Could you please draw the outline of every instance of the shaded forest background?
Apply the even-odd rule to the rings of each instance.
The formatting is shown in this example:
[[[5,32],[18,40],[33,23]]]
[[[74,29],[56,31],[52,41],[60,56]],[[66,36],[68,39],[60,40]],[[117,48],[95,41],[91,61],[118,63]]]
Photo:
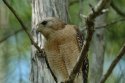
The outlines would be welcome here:
[[[0,1],[0,83],[29,83],[30,73],[30,63],[31,47],[30,42],[27,36],[23,30],[22,30],[20,25],[17,20],[14,16],[1,0]],[[118,52],[120,48],[123,44],[125,40],[125,22],[123,21],[122,21],[115,24],[111,25],[105,29],[104,39],[105,43],[105,50],[104,67],[103,65],[104,72],[106,71],[109,66],[111,62],[114,58]],[[96,0],[83,0],[83,2],[82,3],[78,1],[70,0],[69,7],[69,14],[70,18],[69,23],[78,25],[79,26],[82,28],[84,27],[84,19],[81,19],[80,15],[78,14],[82,14],[87,15],[88,13],[91,9],[88,4],[90,3],[94,6],[96,4]],[[28,26],[29,31],[33,31],[31,29],[31,17],[32,13],[31,9],[32,1],[30,0],[19,0],[21,1],[15,0],[8,0],[9,2],[17,12],[18,14],[23,20],[26,26]],[[118,64],[112,74],[108,79],[106,82],[107,83],[124,83],[125,81],[125,57],[123,57]],[[120,15],[117,14],[111,6],[109,9],[109,11],[106,16],[106,23],[111,23],[112,21],[116,21],[122,18],[125,18],[125,15],[124,17]],[[114,4],[123,12],[125,13],[125,8],[124,10],[125,4],[125,0],[113,0]],[[94,47],[91,46],[89,53],[89,57],[90,65],[91,67],[92,51]]]

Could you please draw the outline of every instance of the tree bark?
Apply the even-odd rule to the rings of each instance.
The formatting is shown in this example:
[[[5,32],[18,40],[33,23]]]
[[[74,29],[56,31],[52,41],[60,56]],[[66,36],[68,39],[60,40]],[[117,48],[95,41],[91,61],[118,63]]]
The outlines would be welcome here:
[[[35,30],[37,27],[36,28],[37,23],[38,23],[43,19],[46,17],[51,16],[58,17],[63,20],[67,23],[68,21],[68,0],[32,0],[32,31],[33,37],[36,42],[38,42],[38,44],[42,49],[43,47],[44,41],[44,37],[42,35],[38,34],[37,35]],[[55,83],[55,82],[49,70],[46,65],[45,60],[44,58],[39,58],[35,56],[37,56],[35,47],[32,46],[31,61],[31,73],[30,77],[31,83]]]

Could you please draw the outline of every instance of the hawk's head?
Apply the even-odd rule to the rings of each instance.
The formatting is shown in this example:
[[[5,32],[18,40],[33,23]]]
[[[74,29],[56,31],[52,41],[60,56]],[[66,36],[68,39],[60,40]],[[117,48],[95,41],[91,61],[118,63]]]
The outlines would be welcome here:
[[[49,18],[45,18],[44,20],[37,24],[37,28],[38,26],[37,31],[38,32],[42,33],[45,37],[47,37],[53,33],[54,33],[59,30],[63,29],[65,27],[65,23],[57,18],[53,17],[47,17]]]

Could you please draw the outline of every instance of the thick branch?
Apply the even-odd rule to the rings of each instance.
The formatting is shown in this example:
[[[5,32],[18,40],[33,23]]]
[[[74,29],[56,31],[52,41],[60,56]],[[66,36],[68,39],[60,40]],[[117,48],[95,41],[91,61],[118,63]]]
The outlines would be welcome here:
[[[42,52],[41,48],[37,45],[37,42],[36,44],[32,37],[32,35],[26,30],[28,29],[24,24],[20,17],[19,17],[14,9],[10,6],[6,0],[3,0],[3,1],[6,5],[11,11],[19,22],[22,27],[23,30],[25,31],[29,38],[32,44],[36,47],[38,51]]]
[[[117,13],[118,14],[124,17],[125,17],[125,12],[124,12],[117,7],[112,0],[111,5],[111,6]]]
[[[86,21],[87,33],[87,37],[85,45],[82,47],[81,53],[79,58],[76,64],[71,73],[69,77],[69,81],[70,79],[71,81],[74,80],[75,77],[78,72],[79,72],[82,65],[82,62],[87,54],[88,50],[89,50],[90,42],[91,42],[94,30],[94,21],[96,17],[104,13],[102,11],[107,5],[108,4],[109,4],[111,0],[101,0],[96,7],[97,8],[93,8],[94,10],[95,11],[92,10],[90,14],[88,16]]]
[[[125,42],[122,48],[121,48],[116,58],[114,59],[106,73],[102,76],[101,81],[98,83],[105,83],[105,82],[112,72],[115,67],[122,57],[123,55],[124,57],[125,51]]]
[[[6,40],[10,37],[24,30],[22,29],[20,29],[16,31],[3,38],[1,40],[0,38],[0,43],[4,42]]]

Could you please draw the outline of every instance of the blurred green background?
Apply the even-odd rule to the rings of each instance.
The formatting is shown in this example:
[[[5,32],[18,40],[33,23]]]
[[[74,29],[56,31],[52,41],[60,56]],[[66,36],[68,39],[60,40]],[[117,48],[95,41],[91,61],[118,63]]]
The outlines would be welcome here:
[[[31,49],[31,45],[29,40],[27,36],[23,30],[22,30],[20,25],[17,20],[14,16],[1,0],[0,1],[0,83],[29,83],[30,73],[30,61]],[[105,48],[106,46],[105,54],[104,71],[106,71],[109,66],[111,62],[115,57],[125,40],[125,22],[117,22],[119,23],[110,26],[111,28],[106,29],[105,34],[105,41],[106,43]],[[21,18],[25,24],[28,28],[29,31],[31,31],[31,16],[32,14],[31,9],[32,1],[30,0],[8,0],[12,7],[16,10],[18,14]],[[87,15],[90,10],[90,8],[88,4],[90,3],[94,6],[96,4],[95,0],[84,0],[84,2],[82,3],[76,2],[70,5],[69,7],[70,19],[70,23],[78,25],[84,26],[84,22],[81,23],[81,19],[79,15],[80,13],[84,13],[82,14]],[[106,83],[125,83],[125,57],[123,57],[108,80],[107,79]],[[125,18],[120,16],[110,7],[109,11],[106,18],[106,23],[109,23],[113,21],[117,20],[121,18]],[[125,0],[114,0],[114,2],[124,13],[125,11]],[[91,60],[91,52],[89,56],[90,62]],[[80,3],[82,6],[82,10],[80,10]],[[69,0],[70,2],[74,0]]]

